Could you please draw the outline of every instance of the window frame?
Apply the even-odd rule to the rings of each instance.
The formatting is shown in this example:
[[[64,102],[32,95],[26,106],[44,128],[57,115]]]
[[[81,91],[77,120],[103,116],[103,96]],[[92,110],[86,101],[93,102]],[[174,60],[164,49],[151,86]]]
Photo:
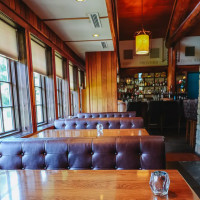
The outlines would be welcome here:
[[[57,100],[58,114],[58,118],[64,118],[64,103],[63,98],[64,100],[63,95],[64,95],[63,88],[63,83],[64,79],[61,78],[56,76],[57,90]]]
[[[3,131],[1,133],[0,131],[0,136],[3,135],[10,134],[14,133],[19,132],[16,127],[16,120],[15,115],[16,117],[15,109],[13,93],[13,84],[11,68],[11,62],[10,58],[8,58],[4,56],[0,55],[2,58],[6,59],[7,65],[7,71],[9,79],[9,81],[1,81],[0,79],[0,112],[1,110],[0,115],[1,115],[0,117],[1,121],[0,119],[1,126]],[[11,102],[9,102],[13,105],[9,106],[3,106],[2,100],[1,83],[5,83],[9,84],[10,90],[10,98]],[[5,109],[6,108],[11,108],[12,122],[14,129],[7,131],[5,131],[4,118],[3,113],[3,109]],[[17,101],[18,103],[18,98],[16,95]],[[19,102],[17,105],[19,109]],[[16,63],[14,63],[14,64],[16,68]],[[16,78],[17,80],[17,77]],[[18,94],[18,91],[17,92]]]
[[[38,73],[37,72],[33,72],[34,84],[35,100],[36,115],[37,127],[44,125],[48,123],[47,116],[48,115],[47,110],[46,92],[46,76]],[[41,106],[42,110],[42,120],[43,118],[42,122],[38,122],[37,111],[37,107],[40,106]],[[39,89],[41,97],[40,95],[40,98],[41,104],[37,104],[36,99],[36,89]],[[35,74],[39,75],[39,82],[40,82],[39,86],[36,86],[35,83]]]

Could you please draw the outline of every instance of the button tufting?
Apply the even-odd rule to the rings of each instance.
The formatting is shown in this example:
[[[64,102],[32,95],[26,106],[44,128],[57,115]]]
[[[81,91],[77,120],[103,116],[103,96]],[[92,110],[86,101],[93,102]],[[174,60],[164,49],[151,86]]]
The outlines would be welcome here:
[[[95,154],[93,153],[95,152],[91,152],[91,155]]]
[[[0,154],[0,157],[2,157],[2,154]]]
[[[91,166],[91,169],[93,169],[93,166]]]
[[[45,152],[42,154],[47,155],[47,153]]]
[[[22,171],[23,170],[26,168],[22,167]]]
[[[24,153],[22,151],[21,156],[24,156]]]
[[[115,152],[115,155],[119,154],[117,153],[119,152]]]
[[[45,165],[44,169],[46,170],[47,168]]]
[[[115,170],[116,169],[119,167],[115,166]]]
[[[70,169],[69,165],[67,168]]]

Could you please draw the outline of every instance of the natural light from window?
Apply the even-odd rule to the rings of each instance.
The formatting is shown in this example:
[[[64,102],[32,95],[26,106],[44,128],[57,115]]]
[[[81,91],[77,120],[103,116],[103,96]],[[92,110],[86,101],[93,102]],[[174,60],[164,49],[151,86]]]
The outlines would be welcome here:
[[[8,60],[5,58],[0,56],[0,97],[0,133],[13,131],[15,128],[14,129],[13,111],[12,92],[12,88],[10,72],[10,68],[8,64]]]

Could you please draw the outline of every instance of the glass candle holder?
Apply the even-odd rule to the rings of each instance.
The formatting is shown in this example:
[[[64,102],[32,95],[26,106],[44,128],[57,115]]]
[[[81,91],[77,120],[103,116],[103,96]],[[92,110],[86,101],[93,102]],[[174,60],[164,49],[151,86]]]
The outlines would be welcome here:
[[[103,133],[103,125],[101,124],[97,124],[97,125],[96,129],[97,127],[97,132],[102,133]]]
[[[167,172],[161,171],[155,171],[151,173],[151,176],[149,184],[150,184],[151,189],[154,194],[154,195],[163,196],[167,195],[168,193],[170,182],[169,176]]]

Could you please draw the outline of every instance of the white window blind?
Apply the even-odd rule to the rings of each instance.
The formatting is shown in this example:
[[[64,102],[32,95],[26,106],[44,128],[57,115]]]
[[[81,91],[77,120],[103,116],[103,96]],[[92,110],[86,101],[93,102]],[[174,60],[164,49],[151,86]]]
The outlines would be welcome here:
[[[86,72],[84,75],[85,87],[86,89]]]
[[[70,85],[70,89],[73,90],[74,90],[74,86],[73,73],[73,66],[69,65],[69,71]]]
[[[17,33],[16,29],[9,25],[4,22],[5,21],[0,20],[0,54],[15,60],[18,60],[18,54],[17,37]]]
[[[63,64],[62,60],[63,62],[62,58],[61,58],[57,56],[55,56],[55,60],[56,72],[56,76],[61,77],[59,78],[63,78]]]
[[[81,74],[80,70],[78,70],[78,74],[79,82],[79,87],[80,87],[82,83],[81,82]]]
[[[45,47],[43,47],[37,43],[35,41],[31,40],[31,46],[32,56],[32,60],[33,68],[34,72],[36,72],[40,74],[47,75],[47,70],[46,55],[46,51]]]

